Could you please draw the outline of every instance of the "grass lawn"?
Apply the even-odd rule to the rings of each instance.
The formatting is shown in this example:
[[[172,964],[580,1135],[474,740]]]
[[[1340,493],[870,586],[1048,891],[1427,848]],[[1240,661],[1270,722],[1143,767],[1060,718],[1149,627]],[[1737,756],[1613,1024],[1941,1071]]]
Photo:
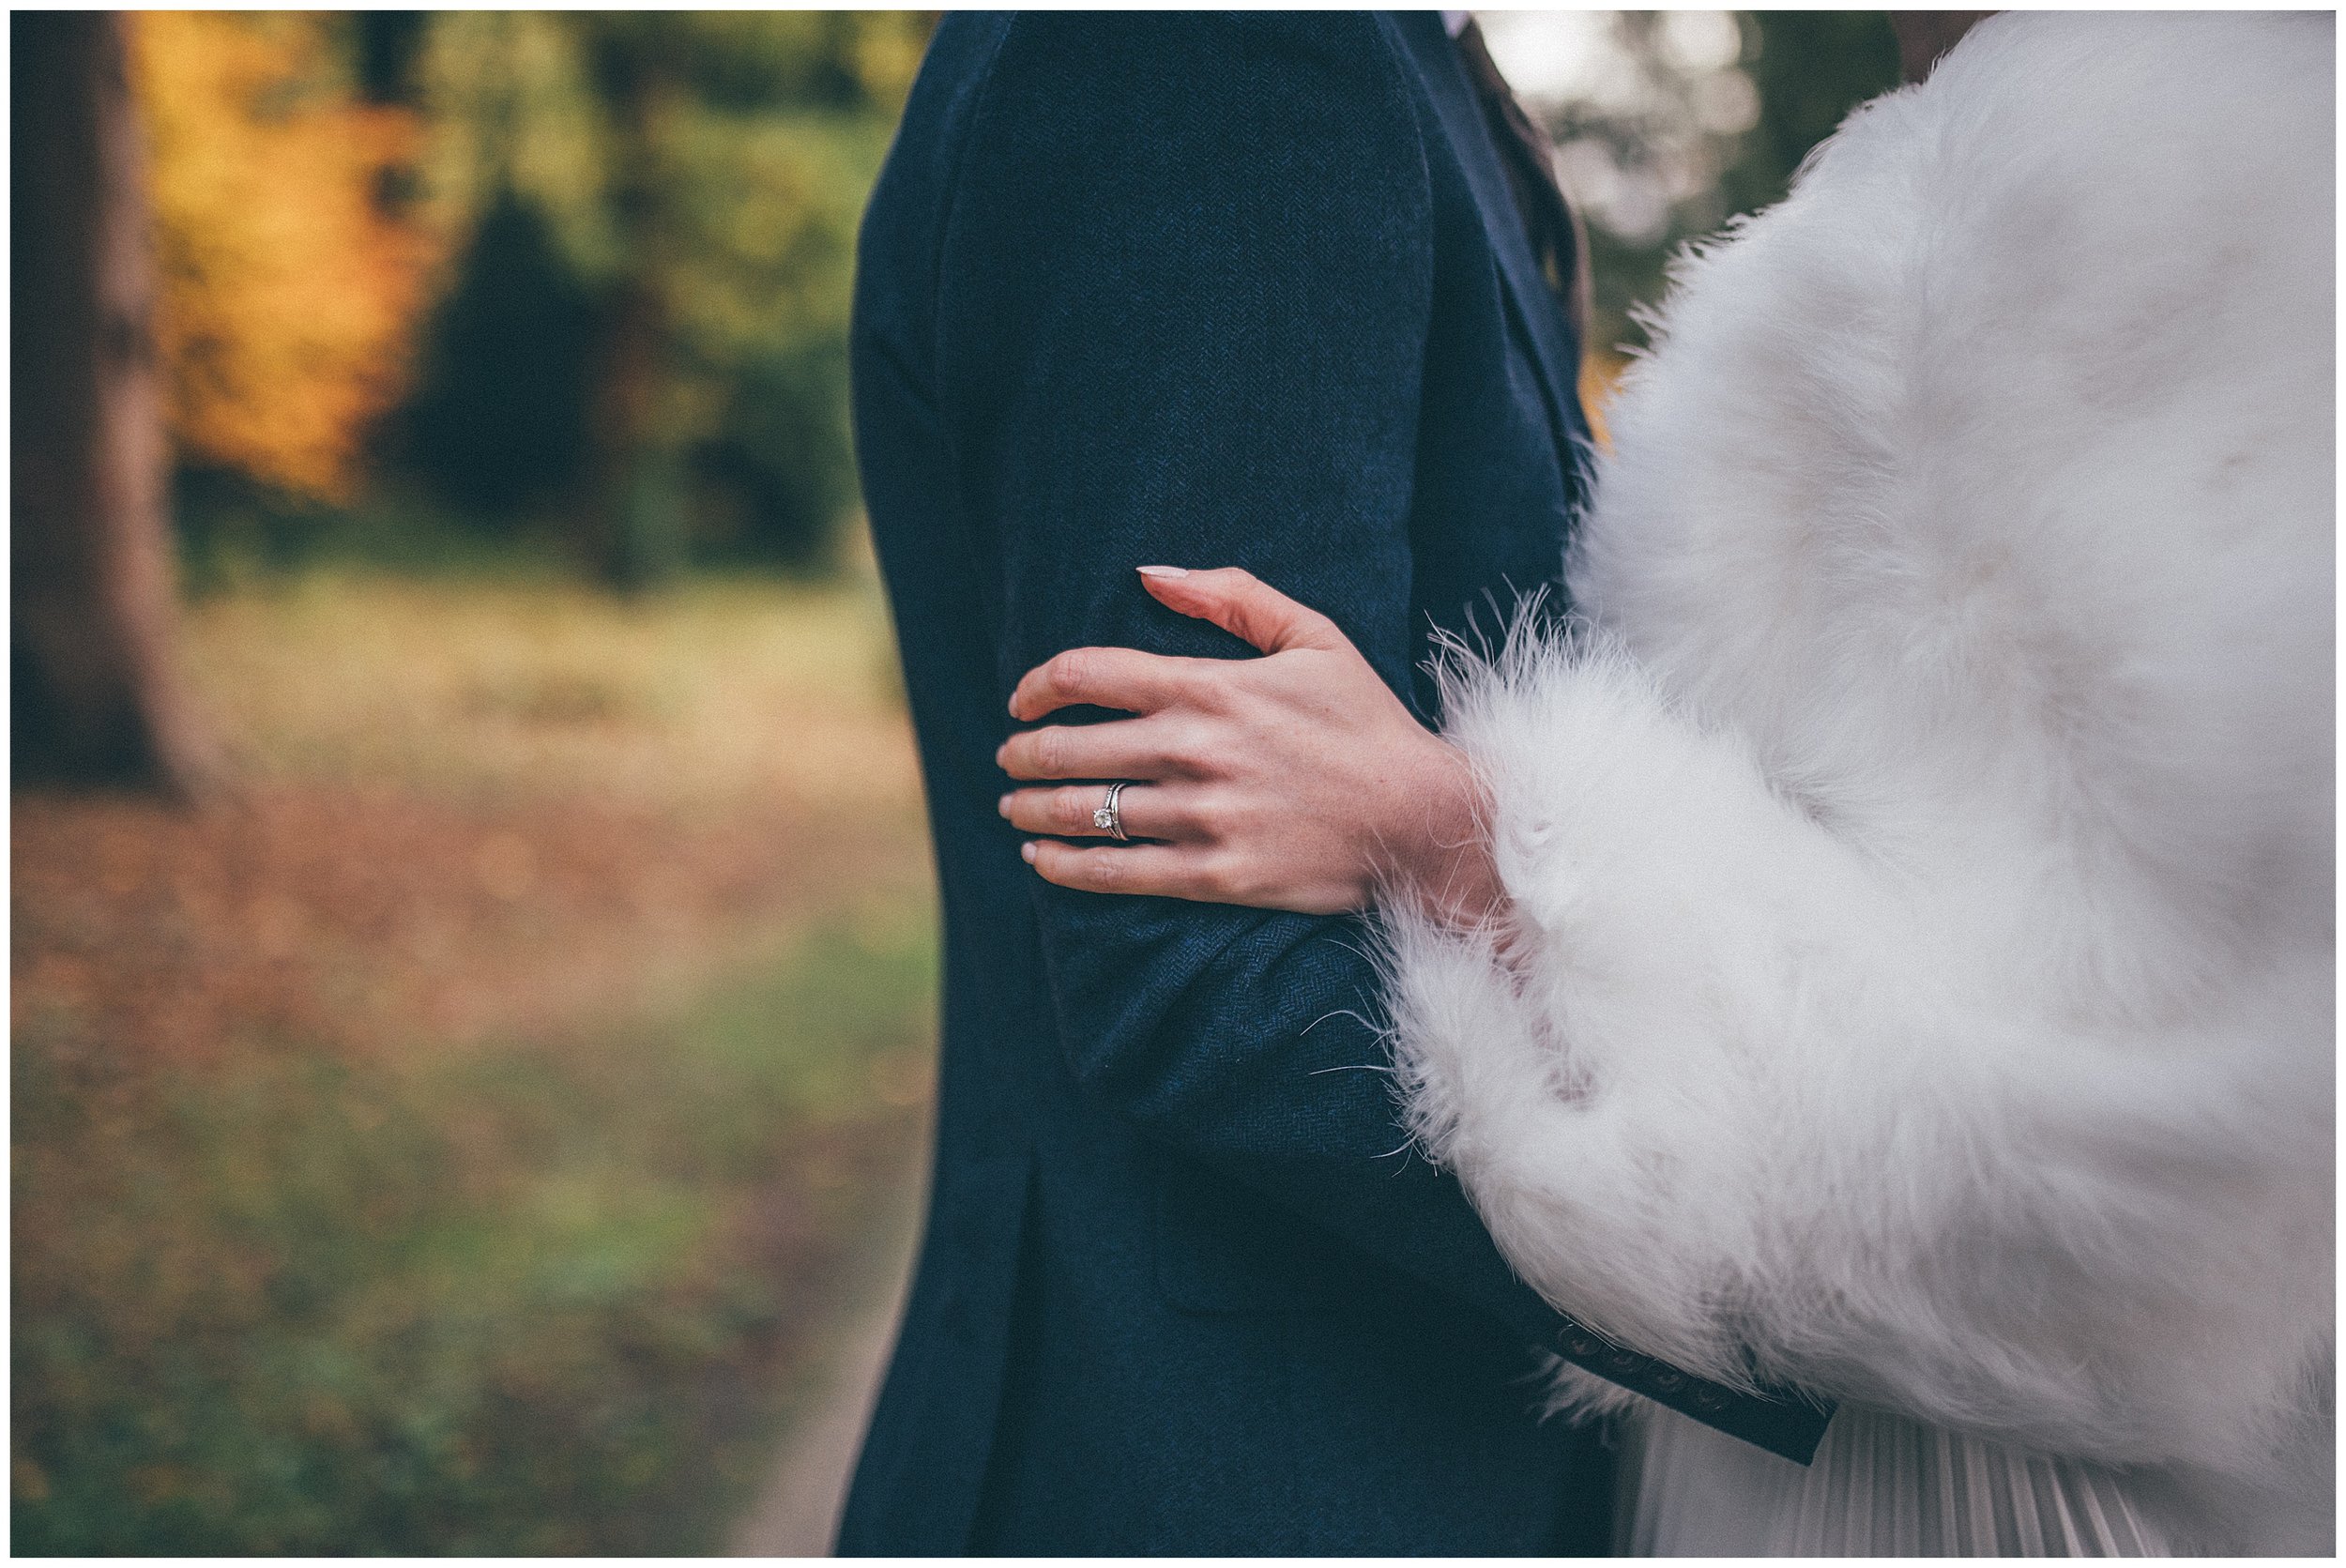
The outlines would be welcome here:
[[[909,740],[870,582],[821,592],[713,584],[630,606],[562,585],[495,586],[322,577],[199,604],[188,631],[191,668],[240,778],[235,798],[190,816],[128,800],[19,793],[12,811],[14,1545],[23,1552],[690,1553],[712,1549],[762,1475],[821,1321],[907,1176],[927,1117],[934,988],[933,908]]]

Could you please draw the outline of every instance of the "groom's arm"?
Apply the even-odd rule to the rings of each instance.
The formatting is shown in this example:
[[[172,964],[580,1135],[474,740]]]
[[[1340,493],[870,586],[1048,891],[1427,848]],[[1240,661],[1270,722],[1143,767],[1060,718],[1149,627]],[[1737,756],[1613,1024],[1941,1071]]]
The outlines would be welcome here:
[[[1000,698],[1026,668],[1072,645],[1121,644],[1171,652],[1237,654],[1238,644],[1153,603],[1134,577],[1139,564],[1242,565],[1336,618],[1397,690],[1407,671],[1411,560],[1406,531],[1432,267],[1430,204],[1401,82],[1365,19],[1313,18],[1255,27],[1228,16],[1035,16],[1019,19],[1001,46],[966,152],[946,236],[940,292],[940,383],[972,507],[1002,561]],[[1466,1258],[1470,1292],[1531,1334],[1552,1331],[1552,1315],[1510,1276],[1451,1182],[1401,1171],[1406,1142],[1384,1074],[1385,1050],[1368,1028],[1377,989],[1353,922],[1160,900],[1117,900],[1071,891],[1033,881],[1060,1032],[1078,1077],[1101,1098],[1162,1139],[1230,1166],[1408,1263],[1429,1252],[1449,1279]],[[1398,1235],[1389,1207],[1415,1210]]]
[[[1169,653],[1240,655],[1236,642],[1154,604],[1134,578],[1139,564],[1238,565],[1332,617],[1407,701],[1412,648],[1409,516],[1434,266],[1431,199],[1418,127],[1401,68],[1373,19],[1322,14],[1255,23],[1222,15],[1051,16],[1021,17],[1003,41],[966,146],[940,259],[938,388],[972,517],[998,547],[1001,582],[976,586],[1001,605],[1000,698],[1026,669],[1070,646],[1127,645]],[[1032,884],[1059,1028],[1074,1071],[1094,1096],[1161,1140],[1226,1168],[1317,1224],[1512,1326],[1526,1339],[1672,1404],[1685,1404],[1667,1367],[1593,1344],[1514,1277],[1454,1181],[1409,1156],[1378,1031],[1379,982],[1358,921],[1072,891]],[[1759,1441],[1772,1420],[1761,1408],[1746,1424]]]

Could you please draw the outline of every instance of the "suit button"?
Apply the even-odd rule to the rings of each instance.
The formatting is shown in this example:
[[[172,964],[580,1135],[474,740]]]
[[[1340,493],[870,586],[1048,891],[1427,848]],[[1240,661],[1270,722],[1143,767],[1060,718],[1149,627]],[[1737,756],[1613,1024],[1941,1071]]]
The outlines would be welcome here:
[[[1566,1334],[1563,1342],[1566,1351],[1574,1357],[1587,1358],[1595,1356],[1601,1347],[1600,1343],[1595,1337],[1582,1331],[1575,1331]]]
[[[1715,1410],[1721,1408],[1725,1402],[1722,1392],[1714,1387],[1706,1385],[1696,1388],[1693,1394],[1693,1402],[1699,1408],[1706,1410]]]
[[[1685,1380],[1684,1375],[1674,1370],[1663,1370],[1657,1372],[1653,1379],[1655,1386],[1664,1392],[1674,1392],[1684,1384]]]
[[[1608,1367],[1619,1372],[1631,1372],[1645,1364],[1645,1358],[1622,1348],[1612,1347],[1606,1353],[1604,1360]]]

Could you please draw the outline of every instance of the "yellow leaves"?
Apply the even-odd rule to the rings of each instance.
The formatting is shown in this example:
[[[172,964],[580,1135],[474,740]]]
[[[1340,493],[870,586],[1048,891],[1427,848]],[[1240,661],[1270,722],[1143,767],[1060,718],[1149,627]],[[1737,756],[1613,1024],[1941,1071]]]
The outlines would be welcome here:
[[[935,17],[917,13],[884,12],[859,17],[851,49],[861,84],[877,100],[894,109],[901,106],[915,78],[935,25]]]
[[[1578,392],[1592,437],[1600,449],[1609,451],[1611,446],[1607,417],[1607,410],[1627,368],[1627,361],[1618,356],[1599,350],[1584,350],[1578,380]]]
[[[160,296],[158,325],[173,433],[184,459],[237,469],[264,482],[323,500],[344,500],[355,486],[365,428],[402,394],[433,247],[419,228],[387,211],[383,191],[419,154],[422,128],[410,112],[358,103],[336,69],[324,20],[294,13],[152,12],[135,18],[133,74],[148,128]]]

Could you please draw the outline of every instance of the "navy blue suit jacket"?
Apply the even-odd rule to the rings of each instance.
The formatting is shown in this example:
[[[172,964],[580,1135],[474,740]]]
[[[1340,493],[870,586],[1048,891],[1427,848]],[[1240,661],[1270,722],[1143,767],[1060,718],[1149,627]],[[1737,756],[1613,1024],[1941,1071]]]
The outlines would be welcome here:
[[[1438,15],[952,14],[939,27],[868,212],[861,238],[852,343],[858,455],[922,754],[945,917],[944,1035],[931,1214],[906,1317],[841,1527],[844,1552],[1512,1553],[1603,1551],[1608,1539],[1609,1459],[1588,1434],[1535,1418],[1537,1351],[1601,1364],[1624,1381],[1672,1374],[1580,1333],[1512,1276],[1454,1181],[1408,1153],[1376,1029],[1377,984],[1356,921],[1069,892],[1034,877],[996,810],[1008,694],[1023,671],[1067,647],[1100,643],[1235,657],[1236,641],[1154,604],[1134,577],[1138,564],[1239,565],[1334,618],[1390,685],[1427,712],[1429,634],[1493,627],[1521,590],[1554,586],[1582,480],[1577,343],[1537,271],[1477,103]]]

